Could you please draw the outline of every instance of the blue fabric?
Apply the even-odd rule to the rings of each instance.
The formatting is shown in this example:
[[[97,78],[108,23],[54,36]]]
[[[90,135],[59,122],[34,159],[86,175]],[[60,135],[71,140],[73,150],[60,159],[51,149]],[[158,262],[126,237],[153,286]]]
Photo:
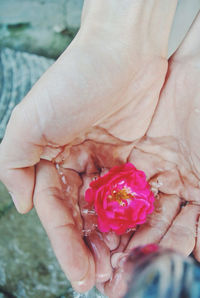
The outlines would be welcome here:
[[[129,258],[129,261],[133,262],[133,268],[132,277],[129,283],[129,289],[127,293],[124,297],[127,298],[194,298],[200,298],[200,266],[190,257],[186,258],[172,251],[159,248],[156,252],[143,253],[142,248],[138,248],[132,252],[131,261]]]

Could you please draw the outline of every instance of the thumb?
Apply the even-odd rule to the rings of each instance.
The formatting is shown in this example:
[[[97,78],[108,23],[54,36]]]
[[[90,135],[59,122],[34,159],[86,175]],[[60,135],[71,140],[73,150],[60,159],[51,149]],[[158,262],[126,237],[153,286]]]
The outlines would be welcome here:
[[[32,199],[35,180],[35,172],[34,165],[40,160],[40,156],[43,150],[42,146],[34,143],[34,136],[35,130],[33,129],[37,124],[34,123],[34,112],[31,117],[27,117],[27,113],[23,113],[23,105],[20,104],[20,107],[18,106],[14,109],[9,122],[7,128],[4,139],[0,145],[0,180],[4,183],[12,197],[12,198],[17,209],[20,213],[25,213],[29,211],[32,207]]]
[[[1,172],[1,179],[7,188],[11,196],[16,208],[18,212],[23,214],[29,212],[32,208],[33,207],[32,200],[34,185],[35,182],[34,175],[35,172],[34,167],[29,167],[25,169],[6,169],[4,176],[3,177]]]

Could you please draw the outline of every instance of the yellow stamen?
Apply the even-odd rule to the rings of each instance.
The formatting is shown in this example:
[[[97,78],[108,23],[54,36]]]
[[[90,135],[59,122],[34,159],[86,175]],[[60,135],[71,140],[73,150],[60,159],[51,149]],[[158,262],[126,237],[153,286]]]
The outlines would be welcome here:
[[[129,199],[133,199],[134,197],[134,195],[130,193],[130,192],[127,188],[123,187],[125,188],[118,190],[113,190],[111,195],[110,195],[107,197],[111,200],[117,201],[121,206],[125,206],[126,205],[124,201],[127,201]]]

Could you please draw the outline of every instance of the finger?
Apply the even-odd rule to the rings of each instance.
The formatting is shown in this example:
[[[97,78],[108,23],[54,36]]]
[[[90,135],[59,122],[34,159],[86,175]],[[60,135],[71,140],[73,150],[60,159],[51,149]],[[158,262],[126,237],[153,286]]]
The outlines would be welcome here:
[[[34,204],[39,217],[48,235],[55,253],[62,268],[76,290],[82,292],[89,290],[94,284],[94,275],[95,270],[94,265],[94,261],[90,251],[85,244],[78,229],[75,224],[71,213],[64,199],[61,185],[58,174],[54,165],[49,162],[41,161],[38,165],[36,171],[36,181],[34,197]]]
[[[160,195],[155,202],[155,210],[150,216],[148,220],[145,224],[140,226],[133,236],[126,249],[128,251],[138,246],[144,245],[152,243],[158,243],[166,232],[179,211],[181,202],[179,198],[175,196]]]
[[[125,257],[127,253],[135,247],[147,244],[159,242],[170,226],[180,209],[181,200],[176,196],[159,195],[159,199],[156,200],[155,205],[155,210],[148,220],[147,224],[140,226],[133,236],[124,252],[119,255],[116,254],[116,260],[115,268],[119,268],[115,272],[113,277],[111,281],[106,283],[104,289],[105,293],[111,297],[123,297],[123,296],[127,289],[127,285],[126,272],[120,269],[120,260]],[[119,296],[115,296],[117,292]],[[111,257],[114,258],[115,254]]]
[[[35,169],[34,167],[30,167],[22,169],[15,169],[11,168],[7,169],[5,165],[5,167],[0,163],[1,168],[0,172],[0,180],[4,183],[7,188],[9,193],[11,196],[16,208],[19,213],[23,214],[28,212],[32,209],[33,205],[32,198],[35,180]],[[1,151],[0,149],[0,153],[1,155]]]
[[[82,217],[84,221],[84,232],[85,236],[89,236],[92,232],[98,228],[98,220],[97,215],[94,209],[93,210],[93,206],[89,206],[85,199],[85,193],[89,186],[91,182],[99,177],[99,176],[98,172],[97,174],[86,175],[82,175],[83,184],[80,190],[79,195],[79,206],[81,210]],[[112,232],[108,232],[110,233],[104,233],[102,234],[102,238],[109,249],[112,250],[116,249],[119,246],[120,238],[119,236]],[[108,172],[105,170],[104,170],[104,171]]]
[[[131,231],[125,234],[120,237],[120,241],[119,245],[115,251],[113,251],[111,258],[111,263],[113,268],[116,268],[118,266],[118,262],[120,258],[124,255],[124,250],[125,252],[126,248],[128,245],[134,233],[135,232]]]
[[[83,184],[80,190],[79,204],[84,222],[84,234],[91,249],[93,253],[95,261],[96,275],[96,283],[103,283],[109,279],[112,275],[112,269],[110,261],[110,251],[112,248],[114,249],[118,246],[119,242],[119,237],[113,233],[106,233],[100,234],[102,233],[96,231],[97,225],[97,216],[94,210],[88,204],[85,200],[85,192],[89,186],[90,182],[95,179],[100,175],[96,174],[92,174],[90,175],[82,175]]]
[[[148,151],[146,152],[135,147],[134,147],[129,157],[128,161],[132,163],[140,170],[144,171],[145,174],[147,179],[148,180],[155,175],[160,172],[165,171],[172,168],[170,167],[172,167],[170,163],[160,157],[159,154],[150,154]],[[143,142],[141,140],[140,145],[140,147]]]
[[[108,281],[104,286],[103,290],[106,295],[108,295],[109,298],[122,298],[126,292],[128,288],[127,286],[127,282],[124,276],[124,274],[123,269],[122,271],[120,267],[120,269],[116,270],[113,276],[112,280]]]
[[[82,185],[82,181],[79,176],[74,170],[61,168],[57,163],[56,168],[61,179],[62,189],[64,193],[65,199],[63,202],[64,204],[66,203],[68,208],[69,208],[74,220],[76,225],[80,232],[81,234],[83,229],[83,224],[80,211],[79,200],[79,192],[80,188]]]
[[[97,174],[86,175],[82,175],[82,179],[83,183],[81,189],[80,187],[79,196],[79,202],[78,202],[83,220],[83,224],[84,228],[83,231],[85,236],[91,235],[92,231],[96,230],[97,226],[98,226],[97,221],[97,215],[94,209],[94,206],[90,206],[88,203],[85,199],[85,193],[88,188],[90,183],[99,176],[98,172]]]
[[[7,188],[11,194],[16,207],[19,212],[24,213],[28,212],[32,207],[32,197],[34,185],[35,174],[33,165],[39,161],[39,157],[42,151],[42,147],[34,144],[34,139],[33,135],[35,130],[38,125],[37,121],[34,117],[34,113],[30,116],[17,106],[14,110],[9,121],[4,138],[0,146],[0,178]]]
[[[94,232],[88,237],[88,242],[90,246],[93,253],[95,259],[96,275],[96,281],[97,283],[101,283],[106,281],[110,279],[112,275],[112,269],[110,261],[110,251],[101,237],[100,233]]]
[[[103,233],[102,235],[103,239],[107,246],[110,250],[111,251],[116,250],[120,243],[120,236],[113,232],[109,232],[107,233]]]
[[[192,252],[195,246],[196,234],[197,221],[199,216],[200,210],[200,206],[196,205],[197,206],[188,204],[184,207],[183,207],[166,234],[163,238],[160,243],[160,245],[174,250],[178,252],[187,256]]]
[[[187,172],[181,175],[177,168],[173,168],[169,171],[166,171],[157,175],[152,178],[149,182],[152,187],[152,191],[158,191],[158,190],[162,193],[170,195],[175,195],[182,198],[186,201],[197,202],[199,202],[200,194],[200,190],[198,186],[198,181],[190,171],[190,177],[187,177],[186,174]]]
[[[198,262],[200,262],[200,216],[198,219],[196,229],[197,227],[196,232],[196,240],[195,247],[193,252],[195,257]]]
[[[125,250],[128,244],[134,233],[136,229],[134,227],[131,231],[131,229],[124,234],[120,236],[119,244],[117,248],[112,252],[113,254],[114,255],[118,253],[120,254],[121,253]]]

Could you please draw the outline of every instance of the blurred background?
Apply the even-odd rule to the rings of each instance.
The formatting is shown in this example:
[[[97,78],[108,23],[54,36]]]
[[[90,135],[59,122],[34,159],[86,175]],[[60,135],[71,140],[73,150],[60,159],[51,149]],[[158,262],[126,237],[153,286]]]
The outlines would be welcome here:
[[[24,96],[35,82],[63,51],[69,44],[79,29],[83,0],[0,0],[0,139],[2,139],[8,119],[13,108]],[[0,298],[11,297],[32,297],[36,298],[55,297],[83,297],[73,291],[69,283],[61,271],[52,251],[50,244],[34,210],[26,215],[18,215],[4,186],[0,182]],[[173,53],[184,37],[196,15],[200,7],[200,0],[181,0],[178,5],[169,43],[169,56]],[[99,296],[95,290],[88,295],[93,298]]]

